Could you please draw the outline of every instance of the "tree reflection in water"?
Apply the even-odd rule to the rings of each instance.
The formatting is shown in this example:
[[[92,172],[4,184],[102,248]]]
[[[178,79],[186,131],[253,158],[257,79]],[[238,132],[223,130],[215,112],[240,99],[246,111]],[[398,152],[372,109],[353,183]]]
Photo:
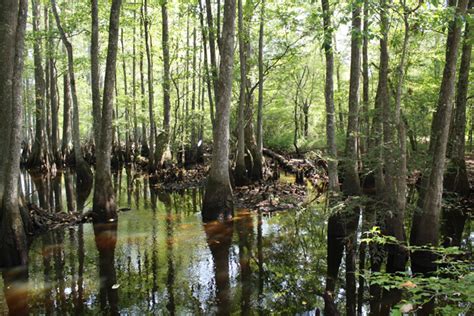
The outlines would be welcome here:
[[[286,314],[317,314],[324,306],[324,300],[320,297],[326,289],[333,293],[330,303],[340,311],[344,310],[347,296],[344,280],[346,265],[343,255],[345,227],[339,225],[340,221],[330,218],[328,231],[328,215],[324,211],[324,206],[316,204],[304,210],[283,212],[271,214],[237,209],[233,221],[202,223],[200,208],[203,191],[198,189],[169,193],[149,185],[148,179],[128,171],[114,177],[119,206],[132,209],[128,212],[121,212],[119,222],[100,225],[86,224],[50,232],[35,238],[29,252],[29,266],[24,269],[3,271],[3,282],[0,281],[0,314],[7,312],[6,304],[14,313],[49,314],[190,314],[271,314],[276,312]],[[90,195],[75,186],[75,175],[65,171],[64,176],[33,178],[23,173],[21,180],[23,194],[28,201],[51,206],[51,211],[87,210],[90,205]],[[367,311],[368,299],[366,294],[364,304],[363,312]]]
[[[229,267],[229,250],[232,242],[233,228],[233,221],[228,221],[222,222],[214,221],[204,224],[204,229],[206,233],[207,243],[211,252],[214,264],[214,276],[216,287],[216,301],[218,309],[217,314],[220,315],[230,315],[230,290]]]
[[[95,242],[99,255],[99,266],[100,288],[99,297],[101,310],[105,313],[112,315],[118,315],[118,287],[114,260],[115,258],[115,249],[117,241],[117,221],[107,223],[93,224],[95,238]]]

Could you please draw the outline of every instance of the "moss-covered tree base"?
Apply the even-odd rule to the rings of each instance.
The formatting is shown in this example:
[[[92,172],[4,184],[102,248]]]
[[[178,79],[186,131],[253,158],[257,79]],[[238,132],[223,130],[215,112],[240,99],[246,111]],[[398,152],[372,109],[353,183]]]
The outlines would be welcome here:
[[[233,194],[232,189],[229,183],[221,183],[216,181],[209,177],[206,188],[203,200],[202,211],[202,217],[204,222],[208,222],[218,220],[223,221],[231,219],[233,216]]]

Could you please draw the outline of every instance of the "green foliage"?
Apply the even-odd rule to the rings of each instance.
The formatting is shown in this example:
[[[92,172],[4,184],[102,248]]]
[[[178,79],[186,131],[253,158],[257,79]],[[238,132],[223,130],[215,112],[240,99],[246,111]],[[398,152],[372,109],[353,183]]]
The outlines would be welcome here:
[[[424,250],[428,249],[432,252],[437,254],[438,258],[437,262],[438,268],[436,272],[429,276],[419,275],[414,275],[408,271],[402,273],[392,274],[381,272],[364,272],[368,277],[369,283],[378,285],[387,290],[402,290],[402,299],[395,307],[393,313],[397,313],[413,311],[431,300],[436,301],[436,313],[442,315],[455,315],[468,313],[471,309],[474,303],[474,272],[472,269],[472,262],[468,253],[456,247],[443,248],[441,247],[418,247],[405,245],[408,251],[420,250]],[[393,244],[399,243],[394,237],[382,235],[379,227],[373,227],[369,232],[369,237],[360,241],[382,245]]]

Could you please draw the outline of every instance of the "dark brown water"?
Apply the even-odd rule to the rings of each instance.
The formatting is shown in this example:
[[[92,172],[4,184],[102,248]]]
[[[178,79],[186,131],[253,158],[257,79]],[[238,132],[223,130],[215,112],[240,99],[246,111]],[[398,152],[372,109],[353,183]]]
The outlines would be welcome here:
[[[35,239],[29,250],[29,264],[27,268],[4,271],[0,284],[0,314],[6,314],[9,308],[18,312],[29,310],[30,314],[96,314],[102,311],[108,314],[227,314],[231,313],[254,314],[274,311],[303,312],[323,308],[323,302],[312,293],[324,287],[325,263],[325,224],[323,219],[303,236],[298,221],[307,219],[297,217],[294,211],[283,212],[272,216],[244,210],[236,210],[234,222],[203,224],[200,215],[202,191],[194,189],[172,194],[151,190],[145,178],[124,171],[114,179],[120,207],[132,209],[120,213],[118,222],[103,226],[83,225],[49,232]],[[90,197],[77,196],[74,187],[74,174],[65,174],[55,179],[32,177],[26,174],[22,178],[23,191],[27,199],[50,209],[66,210],[84,206],[85,211],[91,207]]]
[[[324,292],[326,284],[326,271],[335,267],[327,267],[327,217],[324,202],[314,201],[309,208],[268,214],[242,209],[236,211],[232,222],[203,224],[200,213],[203,191],[198,189],[169,193],[150,188],[146,177],[125,170],[113,178],[120,209],[118,222],[102,225],[87,224],[51,231],[36,238],[29,249],[29,266],[2,271],[0,282],[0,314],[67,315],[97,314],[168,315],[228,315],[232,314],[255,315],[279,314],[302,315],[318,315],[324,308],[324,302],[319,295]],[[27,200],[52,211],[86,211],[92,207],[90,190],[75,188],[75,175],[67,172],[54,178],[23,174],[21,180],[22,192]],[[342,259],[334,297],[338,310],[344,313],[347,298],[355,299],[356,294],[345,290],[345,259]],[[464,246],[472,250],[474,239],[471,226],[467,225]],[[364,289],[362,314],[367,314],[369,302],[368,281]],[[282,177],[281,181],[295,181],[290,177]],[[331,255],[338,253],[331,245]],[[308,199],[314,200],[310,189]],[[463,310],[466,303],[457,304]],[[400,283],[412,277],[407,275]]]

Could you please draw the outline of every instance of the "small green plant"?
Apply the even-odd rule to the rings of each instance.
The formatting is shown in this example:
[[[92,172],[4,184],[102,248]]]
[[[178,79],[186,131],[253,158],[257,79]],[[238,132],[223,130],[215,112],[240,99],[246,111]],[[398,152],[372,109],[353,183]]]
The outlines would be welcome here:
[[[404,313],[413,312],[422,305],[432,300],[436,301],[436,313],[440,315],[451,315],[468,314],[474,308],[474,272],[471,260],[469,254],[456,247],[442,248],[444,247],[418,247],[406,245],[407,250],[411,251],[418,250],[430,250],[438,255],[438,268],[436,272],[429,276],[419,275],[415,275],[408,271],[401,273],[392,274],[381,272],[367,273],[369,283],[377,285],[386,290],[402,290],[402,300],[394,307],[392,315],[400,315]],[[390,236],[382,235],[380,227],[373,227],[362,242],[373,243],[383,245],[396,244],[397,240]]]

